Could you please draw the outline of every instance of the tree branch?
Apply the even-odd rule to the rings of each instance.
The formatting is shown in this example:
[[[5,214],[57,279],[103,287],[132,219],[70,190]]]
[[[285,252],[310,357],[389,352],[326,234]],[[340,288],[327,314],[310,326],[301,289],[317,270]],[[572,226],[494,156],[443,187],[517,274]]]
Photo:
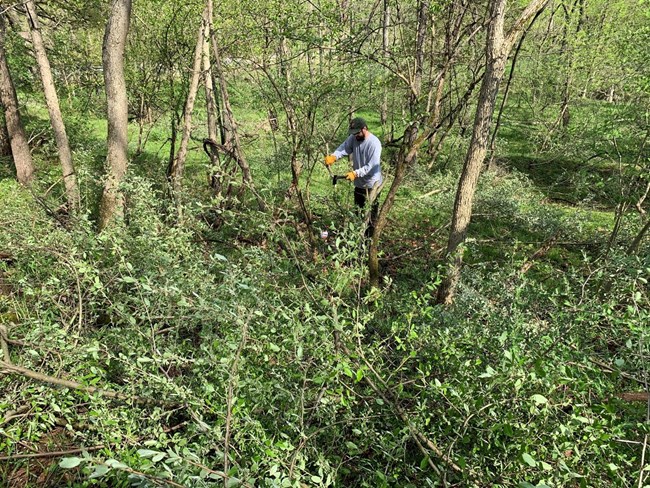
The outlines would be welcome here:
[[[145,403],[178,405],[176,402],[168,402],[161,400],[134,396],[129,396],[119,392],[99,388],[91,386],[86,386],[74,381],[61,379],[33,371],[33,370],[12,364],[6,361],[0,361],[0,374],[5,374],[10,373],[17,374],[42,382],[82,391],[91,394],[99,394],[114,399],[135,401],[139,403]]]

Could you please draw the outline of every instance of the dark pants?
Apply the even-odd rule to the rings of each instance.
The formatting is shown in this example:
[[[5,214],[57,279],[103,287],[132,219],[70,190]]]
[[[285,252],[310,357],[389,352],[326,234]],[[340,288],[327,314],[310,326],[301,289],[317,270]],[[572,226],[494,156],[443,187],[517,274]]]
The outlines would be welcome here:
[[[374,233],[374,230],[379,208],[379,199],[380,193],[378,192],[372,204],[369,223],[365,231],[365,237],[372,237]],[[364,209],[366,202],[370,197],[372,189],[354,187],[354,197],[355,203],[359,209]]]

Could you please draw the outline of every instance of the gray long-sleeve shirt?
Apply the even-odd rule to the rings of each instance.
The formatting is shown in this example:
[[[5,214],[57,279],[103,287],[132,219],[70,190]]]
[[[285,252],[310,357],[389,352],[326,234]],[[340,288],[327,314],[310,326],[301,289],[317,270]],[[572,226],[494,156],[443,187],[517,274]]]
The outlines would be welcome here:
[[[382,148],[381,143],[375,135],[369,133],[365,140],[360,142],[356,140],[355,135],[350,135],[337,149],[333,154],[337,159],[349,155],[351,156],[353,167],[355,174],[354,186],[360,188],[366,188],[371,189],[377,184],[382,184],[382,178],[380,164],[380,160]]]

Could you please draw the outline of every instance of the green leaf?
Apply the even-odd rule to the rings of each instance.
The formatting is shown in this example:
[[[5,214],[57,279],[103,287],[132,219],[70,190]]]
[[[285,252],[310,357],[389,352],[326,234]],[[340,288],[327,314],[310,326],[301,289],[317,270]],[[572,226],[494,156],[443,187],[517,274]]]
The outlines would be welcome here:
[[[539,405],[546,404],[548,403],[548,399],[545,397],[539,394],[535,394],[531,396],[531,398],[535,403]]]
[[[522,456],[524,462],[530,466],[532,467],[536,467],[537,463],[535,459],[529,454],[528,453],[524,453]]]
[[[349,451],[358,451],[359,449],[357,445],[350,441],[347,441],[345,444]]]
[[[151,459],[153,463],[156,463],[160,461],[166,457],[166,454],[161,452],[156,455]]]
[[[77,457],[67,457],[69,458],[64,458],[60,460],[59,465],[59,467],[66,469],[69,469],[77,467],[81,463],[82,459]]]
[[[145,459],[150,458],[160,453],[158,451],[144,449],[140,449],[136,452],[140,457]]]
[[[125,469],[129,469],[129,466],[118,461],[114,459],[109,459],[107,460],[106,460],[104,464],[105,464],[111,468],[116,469],[121,469],[121,470]]]
[[[240,486],[241,484],[241,480],[238,480],[240,479],[234,477],[230,477],[226,483],[226,488],[235,488]]]
[[[95,466],[94,471],[88,478],[92,479],[100,478],[107,474],[110,470],[110,468],[104,464],[100,464],[100,465]]]
[[[488,366],[487,365],[486,372],[478,376],[481,378],[489,378],[493,377],[496,373],[496,372],[492,367]]]

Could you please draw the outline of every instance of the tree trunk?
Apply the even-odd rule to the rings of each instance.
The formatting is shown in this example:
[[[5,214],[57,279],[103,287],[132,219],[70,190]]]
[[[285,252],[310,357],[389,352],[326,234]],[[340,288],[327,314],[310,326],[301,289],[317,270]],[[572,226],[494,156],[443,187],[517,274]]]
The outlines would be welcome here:
[[[507,102],[510,89],[514,75],[517,59],[527,33],[541,13],[541,10],[539,10],[528,27],[522,34],[514,54],[512,61],[509,75],[501,102],[494,129],[491,136],[489,152],[490,154],[490,158],[486,168],[490,171],[494,169],[494,165],[496,149],[496,139],[499,129],[504,108]]]
[[[27,139],[20,117],[17,95],[11,77],[8,66],[4,48],[5,38],[5,32],[4,15],[0,12],[0,100],[5,110],[5,117],[7,130],[10,140],[11,149],[16,170],[17,180],[24,185],[29,185],[34,176],[34,167]]]
[[[392,208],[397,190],[401,184],[408,167],[415,163],[417,152],[421,144],[415,144],[418,138],[419,126],[417,119],[418,108],[420,101],[424,61],[424,47],[426,43],[428,2],[419,0],[418,4],[417,15],[418,20],[414,56],[413,75],[410,81],[409,111],[412,122],[404,132],[403,142],[398,157],[394,178],[385,202],[377,216],[377,221],[374,226],[372,238],[370,244],[368,258],[369,280],[371,286],[378,287],[379,283],[379,273],[378,252],[379,240],[387,222],[388,211]],[[370,202],[368,209],[372,208],[372,202]]]
[[[219,83],[222,105],[222,113],[224,125],[226,133],[226,146],[230,148],[236,156],[237,162],[242,172],[243,180],[255,197],[260,211],[266,211],[266,205],[264,201],[257,192],[254,185],[250,168],[246,160],[240,143],[237,129],[229,99],[229,95],[225,78],[221,63],[220,50],[213,32],[211,38],[214,55],[214,66]]]
[[[368,265],[370,285],[375,287],[379,286],[379,274],[378,251],[379,242],[388,220],[388,216],[394,203],[397,192],[409,168],[414,164],[418,151],[425,142],[437,134],[440,128],[441,110],[441,102],[448,73],[452,65],[455,54],[453,48],[447,51],[447,59],[437,76],[436,97],[432,105],[433,111],[429,115],[420,132],[420,124],[415,116],[419,94],[420,80],[417,78],[422,76],[421,66],[422,48],[425,42],[426,22],[426,3],[420,2],[418,11],[419,25],[416,46],[416,66],[414,79],[410,86],[411,92],[409,106],[412,112],[413,122],[405,129],[402,146],[397,156],[393,181],[386,197],[379,211],[369,249]],[[456,29],[452,37],[457,41],[460,34],[460,29]],[[461,109],[463,105],[460,105],[452,111]],[[474,83],[468,91],[473,91]],[[418,47],[419,42],[423,45]]]
[[[630,245],[628,249],[628,254],[635,255],[638,251],[640,245],[642,241],[645,236],[650,230],[650,220],[648,220],[642,228],[637,234]]]
[[[71,213],[77,213],[80,205],[80,196],[75,172],[72,159],[72,155],[62,115],[50,65],[41,33],[35,5],[33,0],[28,0],[25,4],[33,47],[42,82],[47,107],[58,151],[63,174],[63,180],[66,193],[68,208]]]
[[[3,115],[0,119],[0,157],[8,157],[12,156],[11,149],[10,140],[7,128],[6,121]],[[0,106],[4,115],[5,109],[1,102]]]
[[[471,217],[473,200],[481,168],[484,163],[498,88],[504,74],[506,61],[514,43],[523,30],[526,23],[539,9],[543,8],[547,0],[533,0],[512,27],[508,35],[504,36],[505,13],[507,0],[497,0],[490,2],[486,44],[486,71],[483,78],[477,106],[472,137],[457,190],[446,254],[447,258],[447,272],[438,290],[437,303],[451,304],[455,290],[459,280],[465,241],[467,230]]]
[[[203,13],[202,20],[200,25],[194,52],[193,65],[188,94],[185,105],[183,127],[179,150],[170,167],[167,175],[176,198],[178,198],[181,189],[191,130],[192,114],[197,93],[201,71],[201,64],[203,44],[203,39],[205,28],[205,19],[207,15],[207,6]]]
[[[210,57],[210,38],[212,31],[212,21],[213,9],[212,0],[208,0],[206,22],[204,33],[202,51],[202,65],[204,77],[205,94],[206,98],[207,122],[208,136],[212,141],[217,141],[217,111],[214,93],[214,84],[212,74],[212,69]]]
[[[207,5],[207,9],[206,24],[204,30],[202,53],[202,63],[206,101],[207,121],[207,128],[208,138],[213,141],[217,142],[218,134],[217,123],[218,119],[211,62],[210,57],[210,39],[212,31],[212,25],[213,7],[212,0],[208,0]],[[218,155],[214,151],[210,151],[211,170],[212,174],[210,181],[215,183],[217,176],[214,174],[220,172]]]
[[[388,52],[389,40],[389,33],[391,17],[389,0],[384,0],[383,5],[382,39],[382,48],[384,56]],[[385,83],[383,87],[382,100],[380,110],[380,122],[384,135],[387,131],[388,111],[388,90],[389,88]]]
[[[116,219],[123,216],[124,208],[124,197],[119,190],[119,186],[126,172],[128,163],[128,108],[126,86],[124,74],[124,54],[129,25],[132,4],[131,0],[113,0],[104,36],[102,53],[104,77],[107,99],[107,114],[108,124],[107,147],[107,176],[100,206],[99,223],[100,230],[105,228]]]
[[[378,287],[380,275],[378,258],[379,246],[379,242],[388,221],[388,215],[393,206],[397,192],[407,172],[407,168],[411,166],[417,150],[412,150],[411,144],[406,141],[411,141],[417,134],[417,124],[415,123],[405,129],[404,141],[398,155],[392,184],[377,216],[372,237],[370,242],[368,259],[369,281],[371,287]],[[369,202],[368,208],[371,208],[373,202]]]

